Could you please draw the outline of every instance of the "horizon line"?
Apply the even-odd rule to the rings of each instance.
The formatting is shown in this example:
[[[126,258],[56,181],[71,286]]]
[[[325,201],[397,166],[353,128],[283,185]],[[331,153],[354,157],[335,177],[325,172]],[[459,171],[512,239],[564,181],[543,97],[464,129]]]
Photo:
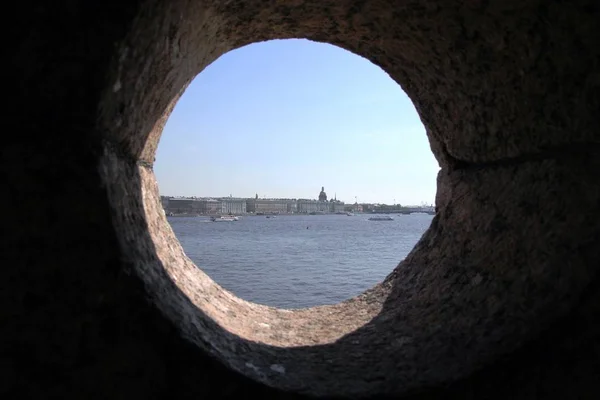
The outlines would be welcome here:
[[[174,198],[191,199],[239,199],[252,200],[257,198],[255,197],[242,197],[227,195],[229,196],[178,196],[160,195],[160,197]],[[258,199],[267,200],[306,200],[319,201],[318,199],[310,198],[304,198],[300,197],[296,198],[278,197],[258,197]],[[347,204],[388,204],[384,202],[362,202],[346,203],[345,201],[338,199],[328,199],[327,202],[335,201],[340,202]],[[427,206],[434,206],[435,202],[430,203],[423,201],[419,204],[411,204],[414,206],[421,206],[424,204]],[[394,203],[394,205],[402,205],[402,203]]]

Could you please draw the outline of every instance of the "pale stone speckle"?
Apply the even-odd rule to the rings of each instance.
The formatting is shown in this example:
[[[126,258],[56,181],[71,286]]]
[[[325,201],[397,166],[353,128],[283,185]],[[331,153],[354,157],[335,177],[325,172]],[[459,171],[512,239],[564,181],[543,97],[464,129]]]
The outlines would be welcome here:
[[[270,369],[281,374],[285,374],[285,367],[279,364],[274,364],[270,366]]]
[[[260,369],[256,366],[253,364],[249,362],[247,362],[246,361],[245,366],[253,370],[258,373],[260,373]]]

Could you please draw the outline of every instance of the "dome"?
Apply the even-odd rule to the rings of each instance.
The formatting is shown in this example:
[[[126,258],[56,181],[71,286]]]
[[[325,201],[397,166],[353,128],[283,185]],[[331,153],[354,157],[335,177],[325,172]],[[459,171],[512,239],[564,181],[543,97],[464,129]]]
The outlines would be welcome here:
[[[319,195],[319,201],[327,201],[327,196],[324,190],[324,188],[323,186]]]

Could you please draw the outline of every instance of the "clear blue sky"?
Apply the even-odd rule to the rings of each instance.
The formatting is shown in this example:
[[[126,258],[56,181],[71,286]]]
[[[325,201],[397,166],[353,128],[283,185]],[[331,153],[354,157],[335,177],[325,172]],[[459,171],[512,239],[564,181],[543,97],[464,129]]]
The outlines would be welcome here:
[[[264,197],[316,198],[322,185],[331,199],[336,193],[338,199],[348,202],[372,202],[408,204],[433,203],[436,189],[435,181],[439,166],[431,152],[424,128],[411,101],[397,84],[381,69],[365,59],[335,46],[303,40],[280,40],[253,44],[227,53],[210,65],[196,77],[177,104],[166,125],[157,152],[155,170],[162,196],[205,196]]]

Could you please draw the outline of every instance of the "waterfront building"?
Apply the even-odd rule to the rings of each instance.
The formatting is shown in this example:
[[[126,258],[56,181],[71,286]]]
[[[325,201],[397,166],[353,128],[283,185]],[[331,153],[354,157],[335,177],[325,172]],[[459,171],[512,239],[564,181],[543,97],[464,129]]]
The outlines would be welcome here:
[[[297,202],[297,212],[302,214],[321,213],[329,213],[329,203],[327,202],[310,199],[298,199]]]
[[[318,196],[318,200],[308,199],[297,199],[296,204],[297,213],[305,214],[320,213],[329,213],[344,212],[344,203],[337,200],[336,195],[333,200],[328,201],[326,192],[324,190],[323,186]]]
[[[297,202],[297,212],[301,214],[308,214],[312,213],[320,211],[319,210],[319,203],[317,200],[305,199],[298,199]]]
[[[308,199],[270,198],[258,198],[258,194],[253,198],[236,198],[232,197],[212,198],[178,197],[161,196],[161,202],[165,212],[176,214],[200,214],[209,215],[228,214],[239,215],[248,213],[259,214],[275,214],[298,213],[304,214],[319,213],[337,213],[345,211],[345,204],[335,198],[328,201],[323,186],[319,195],[320,200]]]
[[[252,199],[246,199],[246,208],[247,212],[258,214],[280,214],[288,212],[288,204],[294,200],[290,199],[261,199],[256,198]]]
[[[343,213],[345,210],[345,203],[337,200],[334,200],[329,203],[329,212],[334,213]]]
[[[294,214],[297,213],[297,201],[294,199],[292,199],[287,202],[287,212],[290,213]]]
[[[365,212],[370,212],[374,211],[376,206],[375,204],[367,203],[363,203],[362,205],[361,203],[362,209]]]
[[[255,198],[250,198],[246,199],[246,211],[249,213],[255,213],[256,209],[256,200],[258,200],[258,194],[256,194]]]
[[[247,211],[247,199],[229,197],[227,198],[223,198],[219,199],[221,203],[221,211],[220,209],[221,214],[234,214],[232,215],[245,214]]]
[[[337,200],[337,195],[334,195],[334,199],[330,200],[328,206],[328,211],[331,213],[342,213],[346,210],[344,210],[345,205],[344,202]]]
[[[320,213],[329,213],[330,211],[330,203],[326,201],[317,201],[317,206],[319,214]]]
[[[222,201],[217,199],[209,198],[204,198],[199,200],[200,204],[201,204],[200,209],[200,214],[213,215],[222,213]]]
[[[220,200],[209,198],[169,198],[168,208],[164,210],[176,214],[218,214],[222,212],[223,208],[222,201]]]
[[[171,212],[175,214],[200,213],[201,207],[201,203],[198,199],[194,198],[170,198],[168,204],[168,212]]]

